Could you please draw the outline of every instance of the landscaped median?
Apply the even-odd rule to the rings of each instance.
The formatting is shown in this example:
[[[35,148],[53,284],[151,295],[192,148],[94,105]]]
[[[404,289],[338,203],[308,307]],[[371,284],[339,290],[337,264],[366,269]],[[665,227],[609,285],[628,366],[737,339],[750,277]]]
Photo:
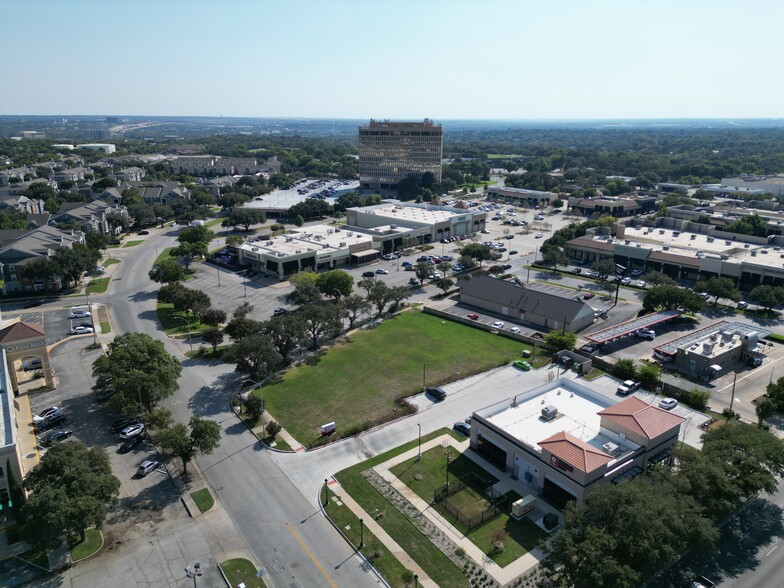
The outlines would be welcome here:
[[[85,531],[85,540],[81,541],[77,538],[69,544],[71,560],[76,562],[91,556],[99,551],[103,544],[103,537],[101,531],[97,529],[91,528]]]
[[[257,576],[258,571],[255,565],[248,560],[241,558],[234,558],[218,564],[220,568],[228,581],[230,587],[235,587],[243,584],[248,588],[263,588],[264,584],[261,579]]]

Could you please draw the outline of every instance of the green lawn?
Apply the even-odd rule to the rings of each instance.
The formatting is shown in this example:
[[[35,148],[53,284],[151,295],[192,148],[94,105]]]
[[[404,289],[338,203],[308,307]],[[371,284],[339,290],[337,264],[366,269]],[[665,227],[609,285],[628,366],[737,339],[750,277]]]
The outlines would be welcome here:
[[[247,588],[265,588],[262,580],[256,576],[258,571],[255,565],[251,562],[245,559],[239,558],[231,559],[219,564],[221,569],[228,580],[230,586],[237,586],[243,582]]]
[[[110,280],[110,278],[108,277],[93,280],[88,283],[86,288],[87,294],[99,294],[104,293],[107,291]]]
[[[198,317],[181,312],[175,311],[172,304],[164,303],[157,303],[157,309],[158,317],[167,335],[172,335],[193,332],[195,336],[198,336],[198,331],[206,330],[210,326],[202,324],[198,321]]]
[[[386,547],[382,542],[365,527],[361,537],[359,519],[341,500],[339,505],[335,500],[330,500],[325,512],[354,546],[359,546],[361,538],[364,540],[363,554],[371,561],[376,569],[387,581],[392,587],[405,586],[402,578],[407,569],[400,562]],[[340,495],[329,492],[329,496],[335,496],[339,499]]]
[[[546,534],[530,521],[524,520],[519,522],[509,516],[513,502],[521,497],[511,491],[507,497],[506,512],[469,532],[466,526],[457,521],[440,503],[434,507],[440,513],[482,550],[501,566],[505,566],[536,547],[539,540],[545,538]],[[391,469],[395,475],[425,501],[429,503],[434,499],[433,491],[444,486],[446,480],[445,465],[446,467],[445,448],[437,447],[423,453],[420,463],[413,460],[399,464]],[[468,516],[477,515],[490,506],[490,501],[484,496],[485,484],[481,483],[466,488],[448,498],[449,502],[458,508]],[[449,465],[450,486],[454,484],[457,478],[473,472],[491,485],[498,481],[495,477],[471,460],[451,449],[452,460]],[[508,534],[504,549],[501,553],[494,550],[492,535],[499,529],[504,529]]]
[[[69,544],[71,557],[74,561],[82,559],[91,555],[98,551],[102,545],[103,542],[101,533],[98,529],[86,529],[86,537],[84,542],[79,542],[79,538],[75,536],[75,541]]]
[[[107,258],[107,259],[103,261],[103,266],[106,267],[116,264],[120,264],[120,260],[115,258]]]
[[[275,446],[273,448],[282,451],[292,451],[291,446],[279,435],[277,435],[274,440]]]
[[[486,159],[511,159],[518,158],[522,157],[522,155],[516,154],[488,154]]]
[[[206,512],[211,509],[214,504],[214,499],[210,492],[206,487],[202,489],[191,493],[192,497],[197,506],[202,513]]]
[[[216,225],[220,225],[224,219],[222,218],[216,218],[208,221],[206,221],[204,226],[208,228],[212,227]]]
[[[100,324],[100,332],[104,334],[112,332],[111,331],[111,327],[109,322],[107,321],[101,321]]]
[[[423,568],[438,586],[467,587],[469,583],[461,570],[443,553],[404,515],[399,511],[383,496],[376,491],[360,473],[397,455],[418,446],[415,440],[342,471],[336,475],[343,488],[371,515],[381,514],[377,521],[397,543],[405,548],[409,556]],[[462,440],[450,430],[441,429],[423,437],[424,442],[446,433]]]
[[[144,242],[144,240],[131,240],[126,242],[121,246],[124,248],[136,246]]]
[[[170,254],[171,250],[175,248],[173,247],[170,247],[163,249],[154,262],[153,265],[157,264],[166,259],[168,259],[172,257]]]
[[[202,348],[201,346],[193,351],[186,352],[186,356],[207,359],[222,359],[223,355],[231,345],[229,344],[224,344],[217,347],[216,351],[213,351],[212,345],[206,345]]]
[[[264,398],[270,413],[300,442],[311,447],[320,437],[319,425],[335,420],[339,434],[370,421],[375,422],[397,416],[395,400],[419,392],[424,381],[427,386],[439,385],[507,363],[519,357],[523,345],[513,340],[416,311],[409,311],[389,319],[372,329],[353,334],[348,342],[339,344],[325,351],[316,364],[294,367],[284,374],[282,381],[265,387]]]

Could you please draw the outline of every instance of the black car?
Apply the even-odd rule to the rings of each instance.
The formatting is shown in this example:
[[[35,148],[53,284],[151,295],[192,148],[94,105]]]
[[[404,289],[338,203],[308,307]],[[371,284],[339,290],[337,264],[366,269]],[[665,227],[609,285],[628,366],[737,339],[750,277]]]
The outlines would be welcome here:
[[[148,230],[142,230],[138,232],[138,235],[148,235],[150,234]]]
[[[446,397],[446,392],[440,387],[427,387],[426,394],[432,397],[437,400],[444,400]]]
[[[370,278],[375,277],[375,272],[373,271],[367,271],[362,273],[362,277],[366,278]]]
[[[117,433],[121,431],[125,428],[132,425],[139,423],[140,419],[136,417],[123,417],[113,422],[110,428],[111,432]]]
[[[55,443],[69,438],[73,433],[70,429],[62,429],[55,431],[50,431],[46,433],[39,438],[40,445],[43,447],[48,447]]]
[[[40,305],[45,301],[41,300],[30,300],[32,301],[27,301],[23,306],[24,309],[32,308],[36,307]]]
[[[143,443],[144,439],[142,435],[136,435],[125,440],[121,445],[118,452],[122,454],[127,453],[142,443]]]
[[[471,425],[465,422],[456,422],[453,427],[455,431],[465,436],[470,436]]]
[[[108,386],[95,392],[96,401],[101,402],[108,400],[111,396],[115,394],[117,390],[114,386]]]

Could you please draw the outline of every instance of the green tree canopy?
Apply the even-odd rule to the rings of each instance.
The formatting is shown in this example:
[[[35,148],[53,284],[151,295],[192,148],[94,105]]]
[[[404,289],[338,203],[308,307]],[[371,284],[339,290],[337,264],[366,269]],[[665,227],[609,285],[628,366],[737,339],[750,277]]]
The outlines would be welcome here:
[[[208,245],[215,237],[215,233],[208,228],[202,225],[198,225],[182,229],[176,240],[181,244],[190,243],[194,244],[201,243]]]
[[[712,277],[707,280],[699,282],[694,286],[694,292],[705,292],[714,298],[714,308],[717,304],[719,298],[724,298],[736,302],[740,300],[740,293],[732,279],[725,277]]]
[[[234,208],[226,219],[223,221],[223,225],[232,227],[243,226],[247,232],[251,225],[266,223],[266,213],[265,213],[259,209],[253,208]]]
[[[214,449],[219,446],[221,434],[220,427],[217,422],[192,415],[187,428],[181,422],[159,432],[156,436],[156,440],[162,448],[170,449],[174,455],[180,458],[183,464],[183,473],[187,473],[187,466],[198,453],[211,454]]]
[[[682,308],[689,312],[696,312],[700,310],[704,307],[704,302],[698,294],[690,290],[673,285],[663,285],[653,287],[646,291],[643,301],[643,308],[647,310],[666,309],[675,309]]]
[[[784,304],[784,288],[777,286],[765,285],[761,285],[756,287],[750,292],[749,297],[756,303],[762,306],[769,311],[775,306]]]
[[[203,242],[186,242],[181,243],[180,245],[171,249],[170,254],[177,257],[181,257],[185,265],[185,270],[187,271],[191,262],[195,259],[207,255],[208,251],[208,245]]]
[[[98,391],[112,385],[117,391],[109,400],[110,408],[118,413],[139,411],[143,406],[148,412],[152,411],[153,404],[172,395],[179,388],[178,379],[183,368],[178,360],[166,352],[162,342],[154,340],[147,334],[139,333],[127,333],[116,338],[108,345],[108,353],[99,357],[93,364],[93,375],[96,380],[94,391]]]
[[[349,273],[343,270],[337,269],[318,274],[316,281],[316,285],[319,291],[326,296],[336,299],[338,299],[342,296],[349,296],[353,289],[354,279]]]
[[[563,332],[560,330],[553,330],[546,335],[544,340],[547,345],[558,350],[573,350],[577,341],[577,337],[575,333],[571,332]]]
[[[35,547],[52,549],[60,546],[66,534],[78,534],[84,541],[86,528],[94,525],[100,528],[105,518],[107,507],[115,502],[119,493],[120,482],[112,473],[108,455],[100,445],[88,449],[78,440],[54,445],[47,451],[47,459],[41,462],[40,466],[31,471],[24,484],[31,494],[27,502],[22,508],[25,522],[22,529],[24,537]]]
[[[152,281],[165,284],[181,281],[185,276],[185,270],[176,260],[169,258],[156,263],[150,271],[149,276]]]

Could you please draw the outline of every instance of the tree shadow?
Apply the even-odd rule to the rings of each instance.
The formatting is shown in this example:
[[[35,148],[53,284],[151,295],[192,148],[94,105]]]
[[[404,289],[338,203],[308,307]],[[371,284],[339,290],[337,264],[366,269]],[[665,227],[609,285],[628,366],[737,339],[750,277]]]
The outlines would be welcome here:
[[[149,300],[157,297],[157,291],[148,290],[150,291],[140,291],[128,296],[128,299],[135,302],[140,302]]]
[[[120,498],[118,502],[108,513],[105,521],[107,525],[116,525],[137,517],[142,520],[161,512],[168,506],[180,501],[180,494],[163,468],[158,469],[147,476],[158,476],[156,482],[149,486],[140,490],[137,494]],[[168,468],[176,468],[175,464],[169,463]]]
[[[781,507],[765,499],[757,499],[741,512],[735,515],[721,530],[721,536],[717,544],[708,551],[691,554],[665,574],[661,582],[657,581],[657,586],[674,587],[687,586],[694,577],[707,572],[714,579],[726,579],[735,578],[756,568],[761,563],[758,554],[761,548],[784,536],[784,527]]]
[[[232,372],[218,376],[215,383],[210,386],[203,386],[196,391],[188,400],[188,407],[195,414],[206,417],[218,414],[225,413],[229,410],[229,401],[240,392],[247,390],[247,386],[243,388],[242,383],[242,376]]]

